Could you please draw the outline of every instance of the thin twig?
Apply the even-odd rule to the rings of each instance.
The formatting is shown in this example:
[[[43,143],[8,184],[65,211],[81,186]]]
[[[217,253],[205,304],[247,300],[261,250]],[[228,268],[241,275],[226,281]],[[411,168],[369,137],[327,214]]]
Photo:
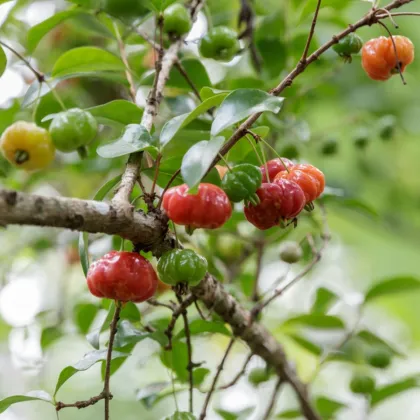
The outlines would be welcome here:
[[[194,388],[193,373],[194,365],[192,361],[192,351],[191,336],[190,331],[187,310],[186,306],[182,312],[182,315],[184,323],[184,328],[186,340],[188,357],[188,363],[187,367],[189,379],[189,410],[192,414],[194,412],[193,407],[193,386]],[[178,293],[176,296],[180,305],[184,304],[182,298]]]
[[[196,308],[198,313],[203,320],[207,320],[207,318],[202,311],[196,298],[194,301],[194,304]]]
[[[309,51],[310,45],[314,35],[315,29],[322,0],[318,0],[314,16],[312,22],[310,30],[304,50],[304,51],[300,60],[302,64],[306,62],[306,59]]]
[[[225,353],[219,366],[218,367],[215,375],[210,389],[206,396],[206,398],[200,415],[199,420],[204,420],[206,416],[209,403],[214,392],[215,391],[218,380],[223,369],[227,358],[235,342],[235,337],[232,337],[226,349]]]
[[[262,419],[263,420],[267,420],[269,419],[274,408],[279,394],[279,392],[283,383],[283,379],[279,378],[274,389],[272,397],[264,415]]]
[[[173,305],[161,302],[155,299],[151,298],[146,301],[148,304],[157,307],[164,307],[172,311],[175,309]]]
[[[235,377],[228,383],[224,385],[219,387],[218,390],[224,390],[229,388],[235,385],[239,380],[245,373],[248,365],[254,355],[253,353],[250,353],[246,360],[245,361],[241,369]]]
[[[253,302],[258,302],[259,300],[259,280],[261,272],[262,266],[262,261],[264,252],[265,244],[263,240],[256,242],[257,254],[256,266],[255,279],[253,287],[253,290],[251,298]]]
[[[67,404],[62,402],[57,402],[56,405],[56,410],[57,412],[65,408],[76,408],[81,409],[95,404],[103,399],[105,399],[105,394],[106,393],[102,392],[97,396],[93,397],[87,400],[81,401],[77,401],[74,403]],[[108,395],[109,399],[112,399],[112,395]]]
[[[179,168],[171,177],[168,182],[161,194],[161,198],[160,198],[158,203],[157,206],[158,210],[160,208],[165,194],[172,184],[173,182],[180,173],[181,172]]]
[[[152,185],[150,194],[152,198],[153,199],[158,176],[159,174],[160,163],[162,158],[162,155],[159,153],[156,159],[155,166],[155,172]]]

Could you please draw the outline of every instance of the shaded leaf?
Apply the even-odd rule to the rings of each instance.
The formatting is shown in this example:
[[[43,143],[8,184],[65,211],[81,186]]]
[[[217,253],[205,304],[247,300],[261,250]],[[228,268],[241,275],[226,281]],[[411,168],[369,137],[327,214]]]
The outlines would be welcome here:
[[[153,383],[148,385],[144,387],[138,392],[136,396],[137,400],[141,401],[147,408],[151,408],[158,399],[160,392],[167,388],[171,385],[170,382],[159,382]]]
[[[58,58],[53,68],[52,75],[54,77],[60,77],[76,73],[105,71],[124,71],[124,66],[120,58],[101,48],[87,46],[72,49],[66,52]]]
[[[221,136],[214,137],[209,141],[201,141],[190,148],[183,158],[181,168],[181,174],[184,180],[190,188],[191,188],[197,185],[206,173],[217,155],[225,139]]]
[[[317,328],[322,329],[340,329],[344,328],[344,324],[342,320],[336,316],[332,316],[321,314],[304,314],[306,315],[301,315],[287,319],[283,324],[283,326],[288,326],[299,325],[307,327]]]
[[[232,335],[225,325],[221,322],[209,321],[199,319],[191,322],[189,328],[190,326],[190,335],[196,335],[206,333],[219,333],[226,336]],[[185,329],[181,330],[176,337],[177,339],[185,337]]]
[[[111,302],[110,306],[109,306],[107,314],[104,317],[101,326],[95,329],[88,334],[87,334],[86,338],[89,343],[96,349],[99,350],[99,341],[101,332],[105,331],[109,326],[115,311],[115,303]]]
[[[4,72],[7,66],[7,58],[4,51],[2,47],[0,45],[0,77]]]
[[[248,419],[251,414],[255,411],[255,407],[248,407],[242,410],[233,412],[221,409],[216,409],[215,411],[225,420],[244,420]]]
[[[40,339],[41,346],[44,350],[49,347],[52,343],[58,339],[63,336],[63,334],[60,328],[54,326],[52,327],[48,327],[44,329],[43,330],[41,336],[41,341]]]
[[[120,323],[117,332],[115,336],[115,341],[114,348],[122,348],[129,345],[136,344],[141,341],[147,338],[153,339],[163,346],[167,345],[167,336],[163,333],[158,331],[153,333],[145,332],[135,329],[129,321],[125,320]]]
[[[366,292],[365,297],[365,303],[369,302],[376,298],[399,293],[412,291],[416,291],[420,289],[420,280],[412,276],[398,276],[383,280],[375,284]]]
[[[73,314],[74,320],[79,330],[83,334],[87,334],[91,325],[97,314],[98,310],[98,306],[92,303],[78,303],[73,310]]]
[[[128,124],[122,136],[115,140],[114,142],[98,147],[97,152],[98,155],[104,158],[112,158],[122,156],[133,153],[148,150],[146,151],[156,150],[156,148],[153,144],[154,142],[147,129],[141,125],[137,124]]]
[[[412,376],[399,381],[389,384],[377,389],[372,393],[371,398],[371,407],[374,407],[390,398],[402,393],[408,390],[418,388],[420,387],[420,376]]]
[[[321,347],[314,343],[313,343],[300,335],[294,334],[290,334],[289,332],[288,336],[299,345],[311,353],[317,356],[321,355],[323,351]]]
[[[310,311],[312,313],[326,313],[333,304],[337,301],[338,297],[335,293],[328,289],[321,286],[317,291],[315,300]]]
[[[137,306],[132,302],[126,302],[122,308],[120,315],[120,319],[124,319],[128,320],[132,322],[139,322],[141,319],[141,315],[139,310]]]
[[[132,102],[124,100],[115,100],[105,104],[93,107],[87,109],[97,120],[100,124],[111,125],[117,123],[125,125],[139,123],[144,111]]]
[[[52,398],[47,392],[39,390],[41,391],[33,391],[25,395],[17,395],[6,398],[0,401],[0,413],[2,413],[8,409],[11,405],[22,402],[33,401],[42,401],[47,402],[53,405],[55,405]]]
[[[54,395],[55,396],[64,383],[78,372],[87,370],[95,364],[100,361],[106,360],[107,354],[107,348],[102,350],[96,350],[88,353],[79,361],[75,364],[67,367],[62,370],[59,376],[56,386],[55,390]],[[123,353],[116,351],[112,351],[112,359],[124,357],[128,357],[130,355],[127,353]]]
[[[165,420],[196,420],[196,417],[192,414],[188,412],[181,412],[177,411],[171,416],[165,418]]]
[[[317,397],[315,401],[315,405],[317,410],[321,416],[323,420],[334,420],[336,417],[336,413],[341,409],[346,407],[346,404],[341,403],[343,402],[336,401],[326,397]]]
[[[372,346],[381,347],[381,348],[385,348],[393,354],[401,357],[405,356],[399,351],[392,346],[386,341],[381,338],[370,331],[366,330],[362,330],[357,333],[357,337],[361,339],[366,343]]]
[[[197,387],[201,385],[210,372],[210,370],[208,369],[199,367],[193,370],[193,383],[195,387]]]
[[[221,105],[218,109],[215,115],[211,130],[211,134],[214,136],[230,126],[244,119],[254,113],[268,111],[276,113],[280,111],[284,98],[275,97],[263,91],[255,89],[239,89],[232,92],[226,97]]]
[[[188,372],[187,367],[189,363],[188,356],[187,344],[181,341],[173,342],[172,350],[162,350],[160,358],[163,364],[168,368],[174,371],[176,375],[178,380],[184,383],[188,381]]]

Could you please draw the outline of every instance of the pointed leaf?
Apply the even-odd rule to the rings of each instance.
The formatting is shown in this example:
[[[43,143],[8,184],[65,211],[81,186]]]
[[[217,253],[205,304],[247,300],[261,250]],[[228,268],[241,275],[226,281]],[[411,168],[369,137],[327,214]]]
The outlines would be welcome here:
[[[196,417],[192,414],[188,412],[181,412],[177,411],[171,416],[165,418],[165,420],[196,420]]]
[[[225,420],[245,420],[249,419],[251,414],[255,411],[255,407],[248,407],[246,408],[235,412],[223,410],[224,409],[216,409],[215,411]]]
[[[103,49],[87,46],[72,49],[66,52],[57,59],[52,72],[52,77],[61,77],[67,75],[86,72],[109,71],[124,71],[124,66],[120,58]]]
[[[205,333],[219,333],[226,336],[231,336],[230,332],[222,322],[208,321],[199,319],[191,322],[189,326],[191,335],[197,335]],[[183,329],[178,333],[176,337],[177,339],[185,337],[185,330]]]
[[[310,313],[326,313],[333,304],[337,301],[338,297],[335,293],[323,287],[322,287],[317,290],[316,297],[311,309]]]
[[[126,127],[124,132],[120,138],[109,144],[98,147],[97,152],[98,155],[104,158],[113,158],[141,151],[146,151],[157,150],[155,146],[153,145],[154,141],[146,128],[138,124],[128,124]]]
[[[305,327],[309,327],[323,329],[343,329],[344,325],[343,321],[339,318],[335,316],[331,316],[322,314],[306,314],[304,315],[296,316],[285,321],[283,326],[287,326],[300,325]]]
[[[213,107],[220,105],[220,104],[226,96],[226,93],[220,93],[222,94],[215,95],[204,101],[195,109],[189,113],[183,114],[173,118],[166,123],[163,128],[160,135],[160,144],[162,149],[167,145],[182,128],[186,126],[200,115]]]
[[[323,351],[321,347],[314,343],[313,343],[300,335],[296,334],[290,334],[289,332],[288,336],[299,345],[304,348],[311,353],[317,356],[321,355]]]
[[[2,47],[0,45],[0,77],[1,77],[5,70],[7,65],[7,58],[4,51]]]
[[[87,334],[87,333],[99,310],[98,306],[92,303],[79,303],[75,305],[73,311],[73,315],[74,321],[77,326],[82,334]]]
[[[217,111],[212,125],[211,132],[212,136],[215,136],[228,127],[246,118],[252,114],[259,112],[269,111],[275,113],[280,111],[284,98],[276,97],[269,94],[263,91],[255,89],[238,89],[229,94],[224,100],[220,107]]]
[[[100,326],[89,333],[86,337],[87,341],[96,349],[99,350],[100,344],[99,342],[100,338],[100,334],[108,328],[109,326],[115,311],[115,303],[111,302],[110,306],[109,306],[107,314],[103,318],[103,320]]]
[[[167,336],[163,333],[158,331],[151,333],[140,331],[134,328],[130,322],[125,320],[120,323],[115,338],[115,348],[121,348],[130,345],[135,344],[148,338],[152,339],[158,342],[164,347],[167,343]]]
[[[280,419],[290,419],[301,418],[302,416],[302,414],[300,410],[287,410],[277,414],[277,416],[276,417]]]
[[[125,125],[139,123],[144,111],[132,102],[124,100],[115,100],[105,104],[93,107],[87,109],[97,120],[100,124],[108,125],[117,123]]]
[[[146,407],[150,409],[153,405],[155,401],[159,399],[159,394],[170,386],[170,382],[156,382],[158,383],[153,383],[146,386],[140,389],[136,396],[136,399],[142,402]]]
[[[394,295],[398,293],[420,290],[420,280],[412,276],[401,276],[399,277],[395,277],[381,281],[372,286],[366,293],[365,298],[365,303],[369,302],[379,297],[390,295]]]
[[[324,397],[317,397],[315,403],[316,408],[323,420],[333,420],[337,417],[336,414],[338,411],[346,407],[347,404]]]
[[[25,395],[17,395],[6,398],[0,401],[0,413],[2,413],[8,409],[11,405],[22,402],[33,401],[42,401],[47,402],[54,405],[53,399],[47,392],[43,391],[33,391]]]
[[[189,362],[188,355],[187,344],[181,341],[175,341],[172,346],[172,350],[162,350],[160,358],[163,364],[168,368],[174,371],[178,380],[184,383],[188,381],[188,372],[187,367]]]
[[[82,359],[72,366],[68,366],[62,370],[59,376],[55,389],[54,396],[56,395],[58,391],[65,382],[78,372],[87,370],[95,364],[101,361],[106,360],[107,354],[107,348],[102,350],[96,350],[86,354]],[[112,359],[124,357],[128,357],[130,355],[127,353],[123,353],[116,351],[112,351]]]
[[[370,331],[366,330],[362,330],[358,332],[356,337],[358,337],[366,343],[372,346],[381,347],[381,348],[385,348],[391,353],[398,356],[403,357],[405,355],[396,349],[386,341],[373,333]]]
[[[220,149],[224,142],[224,137],[218,136],[219,137],[214,137],[209,141],[201,141],[190,148],[183,158],[181,168],[181,174],[184,180],[190,188],[196,186],[204,176],[210,167],[214,159],[220,151]]]
[[[420,376],[413,376],[384,386],[375,390],[371,396],[371,407],[374,407],[388,399],[406,391],[411,389],[420,388]]]

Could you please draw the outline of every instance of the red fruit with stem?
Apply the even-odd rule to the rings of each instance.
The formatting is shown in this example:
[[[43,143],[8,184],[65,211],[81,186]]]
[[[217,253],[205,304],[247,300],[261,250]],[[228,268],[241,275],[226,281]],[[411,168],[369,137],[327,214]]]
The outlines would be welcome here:
[[[107,298],[125,302],[142,302],[150,298],[155,294],[158,284],[158,280],[156,272],[150,262],[142,256],[134,252],[123,252],[111,251],[95,262],[90,267],[87,276],[87,282],[90,292],[95,296],[102,298]]]
[[[277,158],[266,162],[266,165],[259,166],[262,174],[262,183],[272,182],[277,174],[294,166],[293,162],[286,158]],[[267,169],[268,173],[270,179],[267,178]]]
[[[221,227],[231,217],[232,209],[229,199],[224,191],[216,185],[205,183],[200,183],[197,194],[188,194],[189,187],[185,184],[170,188],[164,195],[162,205],[170,220],[177,224],[187,226],[187,230],[191,231],[197,228],[215,229]]]
[[[325,187],[325,178],[323,173],[317,168],[312,165],[306,164],[299,164],[290,169],[290,172],[281,172],[275,176],[275,182],[283,179],[287,179],[294,182],[300,186],[304,193],[306,199],[306,203],[310,203],[321,195]]]

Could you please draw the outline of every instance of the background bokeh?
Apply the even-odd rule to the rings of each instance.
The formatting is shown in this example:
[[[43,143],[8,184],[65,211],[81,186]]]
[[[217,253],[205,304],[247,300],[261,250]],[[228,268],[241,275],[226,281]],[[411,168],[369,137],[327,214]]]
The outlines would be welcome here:
[[[359,56],[355,57],[352,64],[345,64],[330,50],[286,90],[284,106],[280,114],[263,116],[260,124],[270,126],[269,140],[282,154],[315,164],[324,171],[329,189],[325,201],[332,240],[315,270],[278,300],[265,314],[265,323],[285,346],[303,378],[309,378],[315,367],[315,357],[291,340],[281,326],[284,319],[308,310],[319,287],[327,287],[340,297],[328,313],[340,316],[351,329],[364,293],[374,282],[397,276],[420,277],[420,179],[419,173],[420,150],[419,59],[405,73],[408,84],[404,86],[397,75],[385,83],[370,81],[361,68]],[[88,328],[98,324],[106,312],[88,293],[76,249],[78,234],[47,228],[9,226],[0,232],[0,397],[25,393],[34,389],[53,391],[59,372],[91,350],[78,315],[80,310],[91,311],[96,320]],[[257,75],[247,52],[227,64],[203,60],[214,87],[219,89],[256,88],[267,90],[275,86],[300,57],[311,16],[300,19],[303,10],[316,2],[256,0],[257,19],[255,39],[265,63],[261,76]],[[125,158],[106,160],[95,155],[95,146],[116,136],[121,127],[103,126],[100,135],[90,149],[89,159],[81,162],[76,154],[59,154],[51,167],[42,172],[29,174],[14,170],[0,159],[0,184],[10,188],[41,194],[91,198],[104,182],[121,172]],[[383,384],[420,372],[420,292],[412,291],[376,300],[366,308],[361,323],[399,349],[406,357],[396,357],[387,371],[375,371],[377,382]],[[158,345],[149,339],[137,345],[133,353],[112,378],[112,413],[115,418],[134,419],[160,419],[174,410],[174,399],[169,396],[149,409],[135,397],[147,384],[170,381],[170,372],[160,364]],[[30,62],[47,74],[64,50],[93,44],[117,53],[116,44],[93,25],[91,19],[68,19],[43,37]],[[27,29],[72,4],[62,1],[26,1],[0,2],[0,38],[25,55]],[[17,119],[31,119],[33,107],[21,108],[22,100],[34,77],[7,49],[8,66],[0,81],[0,132]],[[113,81],[92,77],[76,77],[61,82],[56,88],[68,106],[91,107],[119,98],[127,98],[126,89]],[[348,392],[348,381],[356,368],[352,363],[329,363],[316,379],[313,389],[349,405],[336,416],[339,420],[364,418],[364,400]],[[255,389],[244,378],[236,388],[216,394],[214,406],[237,412],[252,405],[256,409],[249,418],[260,419],[275,379]],[[313,47],[322,43],[367,12],[372,3],[364,1],[342,1],[339,6],[322,9]],[[227,277],[235,256],[230,257],[232,231],[210,233],[197,232],[191,239],[193,245],[212,260],[212,269],[220,278]],[[420,390],[414,388],[379,405],[367,418],[374,420],[416,419],[420,417]],[[142,106],[149,86],[152,54],[148,45],[138,36],[128,35],[126,39],[130,62],[138,82],[137,103]],[[59,399],[68,402],[96,395],[101,390],[100,369],[98,365],[76,375],[60,390]],[[228,341],[225,336],[195,338],[195,357],[210,369],[219,363]],[[1,420],[48,420],[56,418],[55,410],[47,404],[35,402],[15,405],[0,416]],[[193,108],[195,98],[188,92],[173,86],[162,105],[159,123]],[[290,268],[278,259],[279,241],[273,241],[263,259],[262,287],[266,290]],[[240,1],[208,0],[208,9],[214,25],[227,24],[236,28]],[[398,17],[399,30],[387,24],[393,32],[410,37],[415,45],[420,45],[420,27],[416,17]],[[202,12],[182,52],[188,58],[197,56],[197,41],[207,29],[207,18]],[[119,245],[115,238],[91,234],[89,251],[94,258]],[[100,418],[103,407],[99,404],[84,410],[62,410],[60,420]],[[226,380],[237,372],[247,354],[245,345],[237,344],[223,375]],[[34,115],[39,125],[44,116],[60,110],[53,95],[49,93],[42,97]],[[167,319],[169,314],[163,309],[152,309],[145,304],[139,306],[146,322]],[[234,282],[246,284],[254,270],[255,260],[251,256]],[[314,338],[332,342],[342,337],[343,331],[313,332]],[[386,33],[379,26],[362,28],[358,33],[366,40]],[[281,396],[276,413],[295,405],[287,389]],[[308,217],[289,238],[300,240],[311,226]],[[385,140],[380,135],[384,121],[395,120],[391,135]],[[209,127],[206,119],[191,127],[190,136]],[[153,19],[147,19],[140,26],[153,37]],[[244,227],[241,247],[254,232]],[[186,406],[186,392],[177,394],[179,406]],[[255,358],[250,366],[263,366],[262,361]],[[414,2],[403,10],[418,11]],[[210,413],[208,419],[222,418],[217,413]]]

